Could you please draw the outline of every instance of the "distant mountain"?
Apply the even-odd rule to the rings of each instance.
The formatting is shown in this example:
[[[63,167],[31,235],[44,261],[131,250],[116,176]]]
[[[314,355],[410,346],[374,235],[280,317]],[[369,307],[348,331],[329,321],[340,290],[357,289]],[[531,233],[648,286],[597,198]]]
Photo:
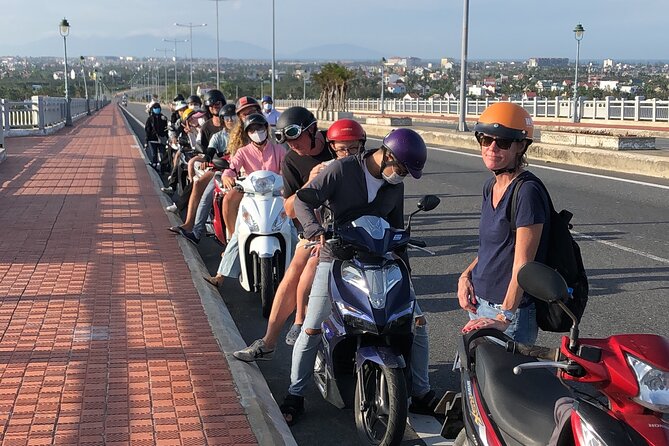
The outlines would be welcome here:
[[[136,36],[112,38],[92,37],[85,39],[71,35],[67,40],[68,56],[74,58],[80,55],[109,56],[158,57],[165,53],[153,51],[157,48],[173,48],[174,44],[149,35],[140,35]],[[281,47],[277,49],[277,59],[322,60],[374,60],[382,58],[382,54],[374,50],[350,44],[329,44],[309,48],[295,52],[282,51]],[[3,45],[2,55],[39,56],[61,56],[63,52],[63,40],[57,37],[14,45]],[[220,57],[230,59],[271,59],[271,49],[240,41],[220,42]],[[213,59],[216,55],[216,40],[209,37],[193,35],[194,57]],[[183,59],[190,55],[190,43],[178,44],[178,58]],[[270,40],[268,46],[272,45]]]

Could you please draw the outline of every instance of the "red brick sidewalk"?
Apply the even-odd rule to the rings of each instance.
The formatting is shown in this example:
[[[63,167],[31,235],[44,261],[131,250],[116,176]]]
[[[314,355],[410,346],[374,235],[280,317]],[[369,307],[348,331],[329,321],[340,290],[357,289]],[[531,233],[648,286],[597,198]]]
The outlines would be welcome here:
[[[97,114],[51,136],[6,139],[8,158],[0,167],[0,367],[0,437],[5,445],[43,444],[124,445],[174,444],[178,445],[257,444],[243,410],[226,361],[215,340],[177,241],[165,229],[169,224],[137,148],[116,107],[110,105]]]

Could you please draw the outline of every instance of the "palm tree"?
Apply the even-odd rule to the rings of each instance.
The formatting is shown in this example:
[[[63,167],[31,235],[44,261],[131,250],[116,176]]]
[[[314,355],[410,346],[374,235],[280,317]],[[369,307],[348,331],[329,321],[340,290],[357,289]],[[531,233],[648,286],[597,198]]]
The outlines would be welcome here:
[[[346,111],[346,101],[349,81],[354,78],[355,74],[351,71],[340,65],[333,63],[327,63],[321,70],[321,71],[313,76],[315,82],[320,86],[321,90],[319,101],[319,111]]]

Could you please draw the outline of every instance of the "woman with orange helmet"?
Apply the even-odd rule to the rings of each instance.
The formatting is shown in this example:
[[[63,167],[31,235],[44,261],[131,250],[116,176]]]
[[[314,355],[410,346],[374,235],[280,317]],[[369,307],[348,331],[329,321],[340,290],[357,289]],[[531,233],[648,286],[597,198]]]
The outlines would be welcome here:
[[[534,128],[532,118],[521,106],[507,102],[499,102],[488,107],[481,115],[474,128],[476,138],[479,143],[484,164],[494,175],[484,186],[480,223],[478,255],[458,279],[458,298],[460,306],[469,312],[470,320],[463,329],[465,333],[479,328],[490,327],[499,329],[520,343],[534,344],[538,333],[536,310],[532,298],[523,292],[517,281],[517,272],[522,265],[531,260],[544,261],[546,257],[550,218],[550,208],[547,192],[537,177],[524,169],[527,165],[526,152],[532,141]],[[511,222],[511,200],[516,184],[518,188],[515,220]]]

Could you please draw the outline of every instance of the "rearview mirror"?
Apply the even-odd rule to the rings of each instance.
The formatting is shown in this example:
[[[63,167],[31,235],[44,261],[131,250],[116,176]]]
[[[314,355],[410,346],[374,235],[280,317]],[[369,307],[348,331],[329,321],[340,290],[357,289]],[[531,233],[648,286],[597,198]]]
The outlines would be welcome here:
[[[544,264],[533,261],[527,263],[521,267],[518,273],[518,283],[523,290],[534,297],[545,302],[550,303],[566,300],[569,296],[568,287],[563,277],[555,270]]]
[[[302,188],[304,189],[299,189],[296,193],[298,199],[314,207],[315,208],[321,205],[323,201],[319,190],[311,188]]]
[[[430,211],[437,207],[440,203],[440,198],[435,195],[426,195],[421,198],[417,205],[418,209],[424,211]]]

